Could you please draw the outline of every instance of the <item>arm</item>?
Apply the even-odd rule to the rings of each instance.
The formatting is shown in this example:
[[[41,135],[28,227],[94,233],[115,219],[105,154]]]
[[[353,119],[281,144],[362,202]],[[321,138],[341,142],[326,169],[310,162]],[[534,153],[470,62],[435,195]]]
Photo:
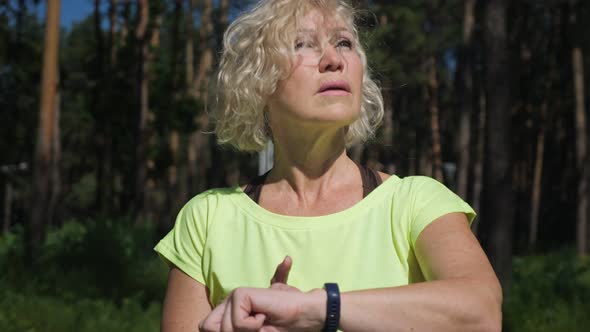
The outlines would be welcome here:
[[[340,329],[347,332],[358,331],[500,331],[502,292],[498,281],[484,253],[469,228],[464,214],[453,213],[438,218],[423,230],[416,242],[415,249],[416,255],[427,282],[404,286],[342,293]],[[267,328],[271,331],[276,327],[284,327],[291,331],[321,330],[325,321],[326,295],[323,290],[314,290],[306,293],[268,289],[238,288],[204,320],[204,331],[232,331],[237,327],[241,330],[256,331]]]
[[[501,311],[502,293],[501,288],[488,260],[469,228],[465,215],[457,213],[453,213],[441,217],[425,228],[416,241],[415,252],[424,275],[428,282],[399,287],[342,293],[342,300],[340,328],[345,331],[459,331],[501,331]]]
[[[199,322],[205,318],[211,311],[211,307],[208,300],[206,287],[183,272],[175,267],[170,269],[167,289],[163,306],[161,325],[161,332],[194,332],[198,331]]]

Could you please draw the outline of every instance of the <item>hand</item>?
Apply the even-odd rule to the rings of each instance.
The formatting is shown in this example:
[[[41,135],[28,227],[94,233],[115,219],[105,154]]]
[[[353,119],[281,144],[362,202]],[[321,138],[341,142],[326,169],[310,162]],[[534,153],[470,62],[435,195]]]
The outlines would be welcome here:
[[[273,276],[270,281],[271,289],[289,290],[294,291],[298,291],[300,290],[287,284],[289,273],[293,262],[290,256],[286,256],[282,262],[278,265]]]
[[[270,281],[271,285],[275,283],[280,283],[287,284],[288,276],[293,263],[291,258],[290,256],[286,256],[283,260],[277,267],[273,276]]]
[[[277,289],[245,288],[237,288],[218,306],[213,310],[199,326],[200,332],[260,331],[264,332],[277,331],[316,331],[322,328],[324,321],[326,297],[325,291],[318,289],[305,293],[294,288],[289,290]]]

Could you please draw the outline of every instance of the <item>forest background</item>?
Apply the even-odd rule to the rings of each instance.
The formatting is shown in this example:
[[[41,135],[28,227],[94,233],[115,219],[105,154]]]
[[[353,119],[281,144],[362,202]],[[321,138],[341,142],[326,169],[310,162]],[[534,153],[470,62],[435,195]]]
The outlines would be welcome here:
[[[266,154],[244,154],[216,144],[206,106],[211,105],[209,84],[218,60],[222,32],[236,15],[250,6],[252,1],[224,0],[86,0],[95,10],[79,22],[60,27],[60,0],[0,0],[0,299],[0,331],[157,331],[167,271],[151,249],[172,226],[177,211],[189,198],[206,189],[245,182],[265,167]],[[361,10],[358,22],[374,75],[380,83],[385,100],[385,121],[374,140],[349,150],[353,159],[374,168],[403,176],[422,174],[438,178],[472,205],[480,213],[473,227],[504,286],[504,331],[582,331],[590,322],[590,261],[588,254],[589,179],[587,78],[590,38],[590,2],[571,0],[407,0],[383,1],[357,0],[352,3]]]

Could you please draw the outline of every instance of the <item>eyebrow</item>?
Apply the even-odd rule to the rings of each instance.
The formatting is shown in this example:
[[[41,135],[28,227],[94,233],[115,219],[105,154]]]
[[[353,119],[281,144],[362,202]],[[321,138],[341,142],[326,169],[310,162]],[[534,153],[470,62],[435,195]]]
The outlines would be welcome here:
[[[328,31],[331,33],[338,32],[342,32],[342,31],[351,33],[352,32],[348,29],[344,27],[339,27],[337,28],[333,28]],[[318,31],[315,29],[297,29],[297,32],[311,33],[315,33]]]

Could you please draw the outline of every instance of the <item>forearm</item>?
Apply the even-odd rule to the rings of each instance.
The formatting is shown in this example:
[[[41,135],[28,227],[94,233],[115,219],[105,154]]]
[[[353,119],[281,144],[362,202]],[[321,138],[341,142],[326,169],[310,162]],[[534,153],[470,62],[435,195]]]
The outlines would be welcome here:
[[[392,288],[375,289],[342,293],[341,298],[341,310],[340,329],[347,332],[362,331],[492,331],[501,331],[501,295],[493,283],[487,287],[478,281],[467,279],[449,279],[421,283]]]

